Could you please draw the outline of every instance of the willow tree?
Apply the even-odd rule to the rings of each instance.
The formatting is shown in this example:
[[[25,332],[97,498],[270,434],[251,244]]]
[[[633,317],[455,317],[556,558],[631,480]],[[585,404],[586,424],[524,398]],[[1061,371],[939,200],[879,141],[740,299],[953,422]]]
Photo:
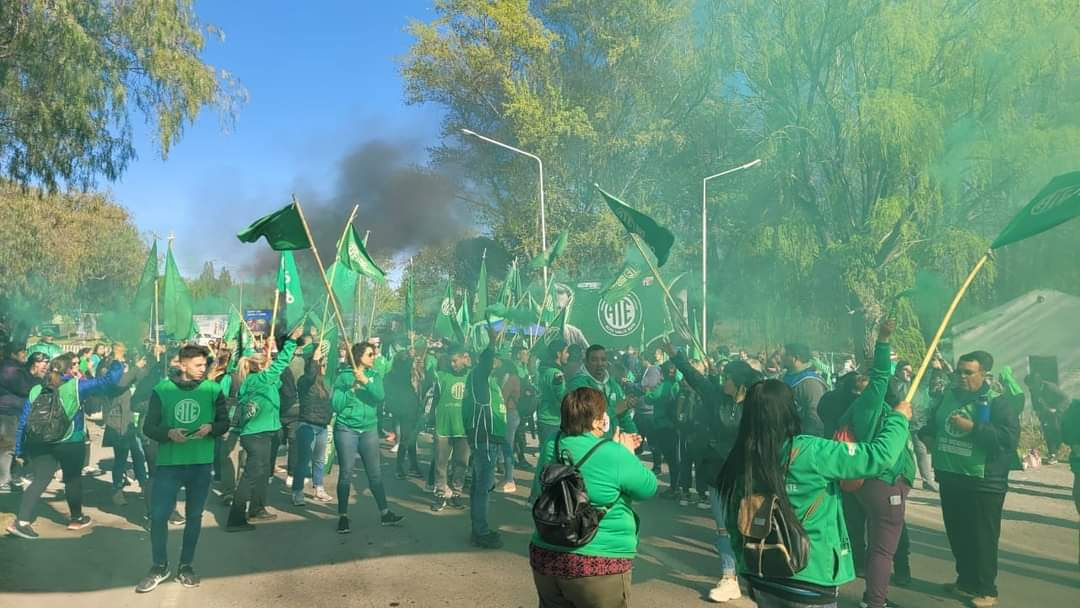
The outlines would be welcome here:
[[[1050,176],[1079,160],[1075,145],[1080,118],[1074,103],[1080,90],[1080,4],[1059,0],[1037,0],[1021,3],[989,3],[972,0],[876,1],[733,0],[719,3],[716,25],[731,44],[727,67],[740,108],[740,124],[762,142],[767,185],[746,205],[733,204],[728,211],[739,218],[741,238],[731,243],[730,256],[759,276],[742,278],[761,288],[746,294],[748,303],[780,299],[782,314],[841,320],[850,317],[855,347],[869,345],[874,324],[893,307],[896,296],[913,284],[917,267],[936,269],[955,286],[1011,211]],[[917,332],[901,336],[902,348],[913,354],[923,343]],[[991,272],[978,285],[985,290],[990,284]],[[760,281],[760,272],[772,272],[772,280]]]
[[[86,188],[101,176],[114,181],[135,156],[132,134],[132,114],[140,114],[152,126],[161,156],[166,156],[187,125],[193,122],[202,109],[213,105],[223,110],[225,118],[244,95],[228,73],[206,64],[200,58],[207,34],[220,35],[217,30],[203,26],[196,17],[192,0],[130,0],[122,2],[102,0],[5,0],[0,3],[0,171],[16,183],[42,185],[53,191],[64,185]]]

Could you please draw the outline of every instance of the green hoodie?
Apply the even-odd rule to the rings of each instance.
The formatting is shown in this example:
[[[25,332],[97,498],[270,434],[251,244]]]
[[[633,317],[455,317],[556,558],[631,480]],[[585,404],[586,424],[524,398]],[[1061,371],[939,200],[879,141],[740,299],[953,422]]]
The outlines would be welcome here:
[[[657,478],[628,448],[611,441],[597,449],[580,469],[591,504],[598,507],[610,507],[600,523],[595,538],[583,547],[574,549],[546,544],[535,534],[531,544],[553,551],[568,552],[580,555],[628,559],[635,558],[638,541],[637,517],[632,509],[632,500],[643,500],[653,497],[657,490]],[[581,435],[563,436],[560,440],[560,450],[569,452],[575,463],[602,439],[590,433]],[[555,441],[553,437],[541,447],[537,471],[541,471],[552,461]],[[539,496],[541,490],[539,484],[540,475],[535,475],[532,496]]]
[[[364,371],[370,381],[365,385],[360,385],[356,382],[352,368],[340,371],[334,384],[331,404],[336,416],[335,426],[343,427],[360,432],[367,431],[375,428],[378,420],[378,408],[385,396],[381,378],[372,368]]]
[[[864,441],[875,436],[883,418],[893,409],[883,402],[889,386],[892,365],[891,358],[891,348],[889,344],[880,342],[875,345],[874,363],[869,382],[866,388],[852,404],[849,410],[852,428],[857,440]],[[898,478],[906,479],[909,485],[914,483],[916,471],[914,458],[910,450],[904,449],[895,463],[875,478],[889,485],[895,484]]]
[[[261,372],[248,375],[239,389],[238,404],[253,404],[255,411],[242,428],[241,435],[250,435],[258,433],[278,431],[281,427],[280,418],[280,397],[279,392],[281,385],[280,377],[291,361],[297,346],[295,341],[287,340],[269,367]]]
[[[880,432],[871,441],[850,444],[809,435],[798,435],[783,447],[784,452],[794,452],[786,478],[786,489],[792,508],[801,519],[810,541],[810,553],[806,568],[794,576],[794,580],[830,587],[846,584],[855,578],[850,542],[844,519],[839,480],[870,478],[880,475],[894,463],[906,445],[909,436],[908,421],[901,413],[890,411],[883,420]],[[726,521],[740,572],[748,572],[743,562],[742,539],[738,529],[738,507],[728,509]]]
[[[549,364],[541,366],[539,374],[539,396],[540,402],[537,414],[539,423],[545,425],[557,427],[561,425],[561,404],[566,392],[566,383],[564,374],[558,367]]]

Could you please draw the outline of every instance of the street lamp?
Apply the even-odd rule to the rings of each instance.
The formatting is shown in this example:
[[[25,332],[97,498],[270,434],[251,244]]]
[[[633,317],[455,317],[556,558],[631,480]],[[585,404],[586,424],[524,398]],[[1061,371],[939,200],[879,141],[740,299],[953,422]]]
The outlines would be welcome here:
[[[762,159],[757,159],[740,166],[703,178],[702,221],[702,290],[703,294],[702,309],[702,347],[707,357],[707,339],[709,332],[709,326],[707,320],[707,303],[708,297],[707,284],[707,185],[709,181],[741,170],[750,168],[760,165]]]
[[[543,177],[543,166],[542,161],[538,156],[501,142],[479,134],[471,130],[462,128],[461,131],[464,135],[471,136],[533,159],[538,163],[539,171],[539,193],[541,244],[543,251],[547,252],[546,227],[546,220]],[[543,276],[545,288],[545,293],[548,282],[548,270],[546,258],[543,268]]]

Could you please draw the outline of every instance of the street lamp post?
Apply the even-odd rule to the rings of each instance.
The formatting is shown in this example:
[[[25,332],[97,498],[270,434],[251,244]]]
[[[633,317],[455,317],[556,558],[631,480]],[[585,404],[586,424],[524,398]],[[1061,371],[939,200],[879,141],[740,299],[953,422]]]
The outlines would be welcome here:
[[[539,171],[539,196],[540,218],[541,246],[543,251],[547,251],[546,228],[546,219],[543,174],[543,165],[542,161],[538,156],[501,142],[479,134],[469,129],[460,129],[464,135],[471,136],[511,151],[531,158],[538,163]],[[548,269],[545,257],[545,263],[543,267],[543,278],[546,292],[548,281]]]
[[[709,181],[741,170],[755,167],[761,163],[761,159],[757,159],[748,163],[707,177],[703,179],[702,197],[702,289],[703,295],[701,316],[702,320],[702,335],[701,340],[702,348],[707,356],[709,327],[707,319],[707,303],[708,297],[707,284],[707,185]]]

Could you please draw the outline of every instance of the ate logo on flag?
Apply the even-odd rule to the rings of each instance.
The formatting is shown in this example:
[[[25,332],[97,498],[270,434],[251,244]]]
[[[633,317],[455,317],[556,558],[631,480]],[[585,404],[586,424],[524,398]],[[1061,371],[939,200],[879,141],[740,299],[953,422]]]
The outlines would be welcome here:
[[[455,313],[455,309],[453,301],[449,298],[445,298],[441,304],[441,311],[444,316],[450,316]]]
[[[614,303],[610,305],[602,299],[599,301],[597,311],[598,319],[602,329],[610,335],[619,337],[631,334],[640,328],[642,321],[642,309],[640,300],[635,293],[630,292]]]
[[[359,266],[363,268],[365,273],[371,272],[371,269],[355,242],[350,242],[348,245],[348,253],[351,260]]]
[[[1037,216],[1053,210],[1072,197],[1080,193],[1080,186],[1068,186],[1058,190],[1044,198],[1033,206],[1030,211],[1030,216]]]

